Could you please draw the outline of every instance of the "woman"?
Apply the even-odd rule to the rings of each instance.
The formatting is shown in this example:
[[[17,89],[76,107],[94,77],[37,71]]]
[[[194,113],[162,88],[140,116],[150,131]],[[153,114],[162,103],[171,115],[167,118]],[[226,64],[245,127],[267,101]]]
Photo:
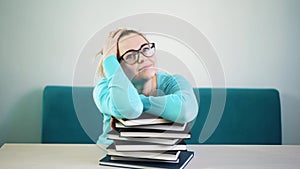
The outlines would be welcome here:
[[[190,122],[197,116],[198,110],[198,105],[192,88],[188,81],[181,76],[177,75],[171,75],[158,71],[156,67],[155,44],[149,42],[145,36],[137,31],[124,29],[120,29],[116,31],[111,32],[101,52],[103,55],[100,62],[100,71],[103,76],[102,80],[98,83],[94,89],[93,97],[96,104],[99,109],[103,114],[104,119],[103,128],[103,134],[100,135],[97,144],[110,144],[113,142],[107,139],[107,134],[111,129],[113,125],[113,117],[131,119],[139,117],[143,112],[147,112],[175,122],[182,123]]]

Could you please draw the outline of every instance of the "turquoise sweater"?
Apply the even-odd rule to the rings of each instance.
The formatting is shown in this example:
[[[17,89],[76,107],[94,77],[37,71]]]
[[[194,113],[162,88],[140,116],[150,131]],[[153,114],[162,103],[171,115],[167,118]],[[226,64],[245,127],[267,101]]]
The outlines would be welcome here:
[[[111,117],[132,119],[140,116],[142,112],[147,112],[175,122],[182,123],[190,122],[197,116],[198,110],[198,104],[192,88],[191,86],[185,78],[179,75],[171,75],[161,72],[157,72],[157,91],[156,96],[146,96],[142,94],[139,94],[131,82],[126,76],[117,60],[116,56],[113,55],[106,58],[103,63],[103,66],[106,77],[101,79],[101,81],[94,87],[93,95],[95,103],[99,109],[103,114],[103,132],[99,137],[97,144],[110,144],[113,142],[107,139],[107,133],[111,131],[110,122]]]

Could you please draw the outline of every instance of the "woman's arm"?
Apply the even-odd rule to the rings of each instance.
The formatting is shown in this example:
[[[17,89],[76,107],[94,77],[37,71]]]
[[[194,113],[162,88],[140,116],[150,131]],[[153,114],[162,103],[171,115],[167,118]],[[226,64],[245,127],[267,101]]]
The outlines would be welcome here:
[[[143,109],[143,105],[140,99],[139,95],[136,90],[123,71],[115,55],[108,56],[103,62],[103,68],[105,72],[106,77],[101,80],[94,89],[93,94],[94,100],[97,106],[101,112],[119,118],[129,118],[127,119],[137,118],[142,113]]]
[[[146,111],[153,114],[175,122],[182,123],[190,122],[197,116],[198,110],[198,105],[196,97],[195,97],[193,89],[186,79],[178,75],[173,76],[169,76],[161,81],[162,85],[161,89],[159,89],[163,91],[158,91],[158,93],[161,93],[161,96],[151,96],[147,97],[141,94],[140,97],[144,105],[144,111]]]

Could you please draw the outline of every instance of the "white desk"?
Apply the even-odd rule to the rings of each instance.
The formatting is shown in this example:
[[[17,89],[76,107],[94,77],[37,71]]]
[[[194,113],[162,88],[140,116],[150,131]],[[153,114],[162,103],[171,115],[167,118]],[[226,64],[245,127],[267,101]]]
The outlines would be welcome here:
[[[107,168],[109,167],[98,166],[98,160],[104,156],[105,156],[105,149],[94,144],[4,144],[0,150],[0,169],[45,169],[49,168],[54,169],[94,169]],[[246,168],[293,168],[300,168],[300,145],[295,146],[281,145],[270,146],[258,145],[188,145],[188,149],[195,152],[195,156],[186,168],[190,169],[207,168],[235,168],[239,169]],[[111,169],[115,169],[113,166]]]

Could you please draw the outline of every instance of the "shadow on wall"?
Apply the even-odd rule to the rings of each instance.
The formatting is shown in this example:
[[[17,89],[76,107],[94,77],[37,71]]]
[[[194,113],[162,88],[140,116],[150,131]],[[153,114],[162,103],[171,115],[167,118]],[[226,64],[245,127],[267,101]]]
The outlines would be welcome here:
[[[300,117],[300,100],[298,100],[298,98],[293,95],[282,92],[280,98],[281,96],[281,103],[282,107],[281,108],[281,112],[286,114],[282,114],[282,140],[283,144],[299,144],[300,142],[300,134],[299,129],[300,131],[300,125],[299,121]],[[295,136],[295,133],[299,133],[297,134]]]
[[[0,137],[0,147],[5,143],[35,143],[40,142],[41,138],[41,129],[42,95],[42,89],[38,89],[29,92],[25,94],[25,95],[18,99],[12,108],[9,112],[1,127],[5,131],[1,131],[5,135]]]

